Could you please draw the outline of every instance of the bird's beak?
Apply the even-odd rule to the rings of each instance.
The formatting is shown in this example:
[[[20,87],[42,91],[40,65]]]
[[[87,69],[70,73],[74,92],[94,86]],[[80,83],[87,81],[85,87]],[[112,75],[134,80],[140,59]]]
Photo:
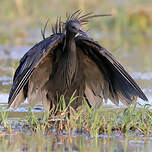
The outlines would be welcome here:
[[[88,36],[81,28],[76,35],[75,36],[75,37],[80,36],[86,36],[84,37]]]
[[[80,34],[81,33],[77,33],[75,36],[75,38],[79,36]]]

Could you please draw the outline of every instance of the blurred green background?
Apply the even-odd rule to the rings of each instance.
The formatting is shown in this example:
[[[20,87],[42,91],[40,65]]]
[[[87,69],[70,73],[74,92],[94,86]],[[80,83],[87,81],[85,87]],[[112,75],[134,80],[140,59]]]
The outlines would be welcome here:
[[[93,20],[86,28],[92,31],[90,32],[95,34],[95,38],[101,40],[104,35],[104,40],[108,41],[107,43],[111,43],[109,41],[113,41],[115,38],[117,41],[116,47],[121,44],[118,44],[125,39],[129,40],[130,39],[129,34],[136,36],[136,38],[130,40],[134,43],[143,43],[151,38],[152,30],[152,0],[107,0],[109,1],[103,0],[95,0],[91,1],[85,0],[44,0],[46,1],[38,0],[1,0],[0,5],[0,42],[5,43],[10,43],[10,40],[13,40],[19,37],[28,37],[28,33],[29,29],[33,28],[37,29],[43,27],[47,19],[49,19],[51,25],[55,22],[57,16],[65,17],[66,12],[70,13],[76,10],[80,9],[86,12],[93,12],[97,14],[107,13],[111,13],[114,15],[111,17],[106,17],[98,19]]]

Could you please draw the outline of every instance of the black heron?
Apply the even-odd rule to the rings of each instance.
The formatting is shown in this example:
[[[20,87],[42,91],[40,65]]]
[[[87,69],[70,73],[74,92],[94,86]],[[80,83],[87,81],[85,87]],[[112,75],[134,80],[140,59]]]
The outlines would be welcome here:
[[[64,95],[65,99],[67,105],[71,96],[75,91],[75,96],[80,96],[71,103],[71,105],[75,110],[82,102],[82,98],[79,97],[85,97],[90,106],[94,106],[98,103],[100,103],[104,100],[110,99],[113,103],[118,105],[120,100],[124,104],[128,105],[132,104],[139,97],[147,102],[148,99],[133,79],[125,70],[119,62],[114,58],[110,52],[87,35],[82,29],[82,24],[87,23],[91,18],[107,15],[96,15],[89,13],[81,15],[81,11],[77,11],[71,15],[67,16],[66,22],[61,22],[61,20],[57,19],[56,25],[52,28],[53,34],[45,39],[45,32],[42,32],[43,40],[30,49],[20,60],[20,64],[17,69],[14,76],[12,88],[11,88],[8,101],[9,107],[17,108],[27,97],[30,104],[37,103],[42,101],[46,109],[50,109],[59,102],[59,96]]]

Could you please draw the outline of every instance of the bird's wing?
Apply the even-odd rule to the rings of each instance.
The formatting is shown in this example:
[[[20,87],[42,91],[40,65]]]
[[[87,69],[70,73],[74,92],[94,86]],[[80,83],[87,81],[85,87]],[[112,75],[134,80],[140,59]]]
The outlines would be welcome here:
[[[84,71],[86,79],[86,96],[89,98],[97,98],[96,100],[98,101],[104,98],[106,100],[109,98],[113,103],[118,104],[119,104],[119,100],[125,104],[128,105],[135,101],[137,97],[139,97],[144,100],[146,101],[148,100],[144,93],[142,91],[137,84],[133,79],[125,70],[119,62],[113,57],[111,53],[96,42],[91,39],[86,35],[82,36],[80,36],[76,38],[77,47],[78,46],[82,49],[85,57],[83,58],[84,62],[84,67],[85,65]],[[93,102],[91,101],[89,100],[89,102]]]
[[[35,75],[34,71],[39,70],[37,71],[41,71],[38,69],[42,66],[40,65],[46,64],[46,61],[50,59],[51,59],[51,54],[53,54],[53,50],[55,50],[63,40],[64,36],[64,34],[59,33],[61,34],[54,34],[47,38],[43,40],[30,49],[22,58],[20,61],[20,65],[18,67],[16,71],[13,79],[13,83],[12,87],[10,91],[8,102],[8,107],[10,107],[12,103],[14,103],[14,100],[18,100],[16,101],[19,102],[14,104],[18,105],[24,98],[25,94],[27,95],[26,89],[28,88],[26,86],[30,78],[33,79],[32,75]],[[39,80],[41,81],[41,77]]]

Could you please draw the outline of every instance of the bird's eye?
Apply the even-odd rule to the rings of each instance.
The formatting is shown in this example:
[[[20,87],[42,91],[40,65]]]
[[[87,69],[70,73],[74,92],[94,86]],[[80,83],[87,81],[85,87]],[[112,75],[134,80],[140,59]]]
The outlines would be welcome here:
[[[73,25],[72,28],[72,29],[76,29]]]

